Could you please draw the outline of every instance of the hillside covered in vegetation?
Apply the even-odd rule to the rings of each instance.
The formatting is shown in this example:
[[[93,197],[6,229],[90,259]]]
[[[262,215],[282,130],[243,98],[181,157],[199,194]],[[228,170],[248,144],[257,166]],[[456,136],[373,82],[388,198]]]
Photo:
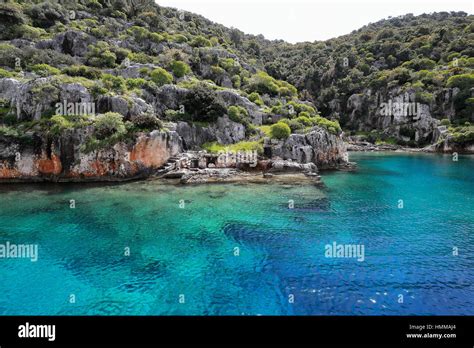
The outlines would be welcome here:
[[[324,42],[289,44],[282,41],[267,41],[263,36],[246,35],[238,30],[214,23],[200,16],[160,6],[149,0],[18,1],[0,3],[0,157],[4,160],[4,176],[21,173],[21,168],[32,161],[29,154],[43,161],[33,166],[42,173],[58,175],[67,169],[71,174],[97,176],[121,168],[124,175],[137,172],[137,159],[141,164],[161,165],[163,160],[181,151],[207,149],[211,153],[232,145],[232,150],[255,150],[260,154],[331,167],[344,161],[343,136],[382,143],[464,149],[473,142],[474,18],[464,13],[436,13],[431,15],[407,16],[385,20],[364,27],[350,34]],[[152,157],[143,150],[151,146],[166,146],[166,151]],[[103,167],[97,164],[113,157],[112,164]],[[20,158],[25,151],[30,162],[22,164]]]

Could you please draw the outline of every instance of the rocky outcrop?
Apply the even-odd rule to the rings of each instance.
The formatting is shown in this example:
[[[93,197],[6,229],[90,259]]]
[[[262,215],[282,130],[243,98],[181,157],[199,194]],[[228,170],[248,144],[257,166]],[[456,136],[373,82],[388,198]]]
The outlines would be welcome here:
[[[434,136],[434,144],[428,146],[423,149],[423,151],[430,152],[447,153],[451,153],[474,154],[474,141],[467,141],[460,143],[456,141],[452,134],[451,135],[446,126],[439,126],[435,129]]]
[[[39,120],[43,114],[53,109],[55,104],[60,100],[60,90],[55,85],[51,84],[51,78],[38,78],[40,79],[33,80],[25,84],[21,84],[14,98],[10,103],[15,106],[18,120]]]
[[[450,138],[446,138],[441,142],[427,147],[422,150],[429,152],[446,153],[453,154],[451,153],[468,154],[474,154],[474,143],[465,144],[467,143],[461,144],[457,143]]]
[[[61,53],[66,54],[73,56],[77,56],[81,57],[86,55],[88,47],[88,45],[94,42],[94,38],[82,32],[71,30],[65,32],[58,35],[50,40],[45,40],[41,41],[36,44],[36,48],[41,49],[49,49],[57,51]]]
[[[315,127],[307,134],[291,134],[287,140],[278,142],[272,141],[265,146],[266,151],[271,151],[271,155],[279,157],[286,160],[290,159],[299,163],[315,163],[320,169],[334,168],[347,163],[347,153],[346,146],[341,136],[330,133],[324,129],[319,127]]]
[[[290,160],[275,160],[271,162],[271,168],[267,171],[270,173],[293,173],[297,172],[310,173],[317,173],[318,169],[314,163],[300,163],[294,162]]]
[[[204,143],[216,141],[221,144],[226,145],[236,143],[245,139],[245,127],[241,124],[230,120],[226,115],[222,117],[219,117],[216,123],[203,126],[196,124],[190,124],[186,122],[178,122],[176,126],[176,131],[183,139],[185,148],[191,150],[200,148]]]
[[[155,93],[148,92],[145,98],[146,102],[152,105],[154,109],[156,114],[161,117],[165,116],[166,110],[172,110],[179,111],[182,104],[181,104],[188,92],[188,90],[184,88],[179,87],[175,85],[164,85],[156,91],[154,91]]]
[[[153,106],[155,113],[161,117],[165,116],[165,112],[168,110],[174,110],[179,112],[182,108],[182,103],[186,96],[190,93],[188,89],[182,88],[175,85],[164,85],[153,93],[149,91],[146,94],[145,98],[146,102]],[[263,114],[257,105],[253,103],[247,98],[242,96],[233,90],[221,90],[216,93],[226,108],[233,105],[242,107],[247,110],[252,123],[255,125],[261,125]],[[127,72],[132,76],[134,76],[136,68]]]
[[[133,143],[120,142],[112,146],[86,153],[83,149],[84,140],[90,133],[91,129],[82,129],[67,132],[60,136],[53,139],[45,135],[31,134],[29,140],[6,137],[0,137],[0,181],[105,181],[116,181],[149,176],[153,174],[173,156],[182,151],[182,145],[180,137],[174,132],[154,131],[150,133],[139,135]]]
[[[110,96],[106,95],[98,98],[97,103],[97,113],[115,112],[123,115],[126,119],[130,119],[136,116],[144,114],[153,114],[154,112],[153,107],[145,102],[143,99],[136,97],[129,97],[126,99],[121,96]]]
[[[232,105],[240,106],[246,109],[254,125],[262,125],[263,114],[257,105],[253,103],[248,99],[240,95],[236,92],[231,90],[223,90],[218,92],[218,94],[222,99],[227,108]]]
[[[417,145],[427,144],[433,141],[435,130],[439,123],[437,119],[432,117],[433,105],[424,102],[417,98],[416,91],[412,89],[404,92],[400,86],[389,91],[373,91],[369,89],[360,94],[354,94],[348,98],[345,110],[347,116],[345,120],[345,126],[350,129],[354,129],[360,131],[371,131],[375,129],[387,137],[391,137],[408,144]],[[341,108],[339,105],[333,105],[339,114]]]
[[[0,98],[4,99],[9,103],[15,99],[16,95],[17,95],[21,84],[18,80],[10,78],[2,78],[4,79],[0,79]]]
[[[62,83],[50,77],[48,78],[38,78],[25,83],[22,83],[15,79],[8,78],[0,79],[0,98],[5,100],[10,106],[16,115],[18,120],[39,120],[43,114],[48,114],[55,113],[58,103],[64,104],[75,103],[92,103],[93,99],[87,88],[78,83]]]
[[[60,94],[59,92],[60,101],[65,101],[68,103],[93,103],[93,98],[86,87],[78,83],[70,83],[66,84],[66,83],[60,85]]]

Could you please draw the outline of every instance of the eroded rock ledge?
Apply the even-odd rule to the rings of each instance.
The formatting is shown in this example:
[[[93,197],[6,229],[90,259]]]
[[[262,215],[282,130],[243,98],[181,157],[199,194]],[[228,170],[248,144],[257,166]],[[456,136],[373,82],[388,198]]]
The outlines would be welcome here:
[[[172,157],[182,151],[182,141],[176,132],[156,131],[141,134],[132,142],[119,142],[113,146],[88,152],[83,149],[84,140],[88,133],[88,129],[68,132],[56,138],[52,139],[45,135],[31,134],[30,138],[21,141],[4,136],[0,138],[0,182],[41,181],[59,182],[64,181],[120,181],[146,177],[154,173]]]
[[[25,182],[48,181],[52,182],[83,181],[121,181],[153,176],[168,178],[187,178],[181,182],[208,182],[228,180],[232,177],[244,179],[256,174],[268,181],[272,175],[302,173],[307,177],[316,176],[319,169],[339,169],[348,167],[346,147],[341,137],[330,133],[320,127],[314,127],[312,131],[305,135],[293,134],[286,140],[264,140],[264,154],[255,155],[254,164],[233,161],[219,164],[218,156],[201,151],[187,151],[191,137],[198,144],[203,142],[202,133],[195,133],[190,137],[187,126],[180,123],[165,129],[139,133],[132,138],[91,150],[87,150],[87,141],[94,132],[93,127],[66,130],[59,135],[37,132],[31,132],[22,137],[4,135],[0,136],[0,182]],[[241,131],[240,124],[231,121],[225,116],[219,119],[215,126],[206,128],[207,139],[224,141],[229,144],[237,140],[232,138]],[[183,159],[189,163],[184,164]]]

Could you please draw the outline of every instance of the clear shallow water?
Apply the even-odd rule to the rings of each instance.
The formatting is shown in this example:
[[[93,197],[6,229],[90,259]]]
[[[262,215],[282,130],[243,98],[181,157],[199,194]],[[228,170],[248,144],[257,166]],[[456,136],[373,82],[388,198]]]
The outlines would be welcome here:
[[[117,185],[0,185],[0,243],[39,244],[39,260],[34,263],[24,259],[0,259],[0,315],[347,315],[474,314],[474,157],[461,157],[456,164],[449,156],[388,154],[351,154],[351,159],[360,163],[357,173],[326,173],[322,176],[326,187],[265,185],[218,185],[175,187],[149,181]],[[325,245],[335,241],[339,244],[364,244],[366,260],[359,262],[353,258],[325,258]],[[70,199],[76,200],[76,209],[69,209]],[[69,303],[71,293],[76,296],[76,304]],[[288,200],[294,200],[294,209],[288,209]],[[453,256],[453,247],[459,248],[459,256]],[[124,256],[125,247],[130,247],[130,256]],[[184,210],[179,207],[180,199],[185,201]],[[289,294],[294,295],[294,303],[288,302]],[[236,246],[240,251],[240,256],[234,256]],[[404,209],[397,208],[401,198]],[[179,303],[181,293],[186,303]]]

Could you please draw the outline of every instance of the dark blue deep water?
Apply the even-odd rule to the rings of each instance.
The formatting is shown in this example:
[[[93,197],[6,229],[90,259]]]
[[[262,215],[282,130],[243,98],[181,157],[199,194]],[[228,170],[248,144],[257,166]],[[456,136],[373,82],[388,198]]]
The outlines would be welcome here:
[[[137,182],[119,185],[0,185],[0,243],[37,244],[39,248],[38,262],[32,262],[28,259],[0,258],[0,315],[429,315],[474,315],[474,157],[463,156],[455,163],[450,156],[415,154],[352,154],[351,159],[360,165],[355,173],[336,172],[323,174],[324,187],[272,185],[231,185],[173,186],[154,181]],[[334,243],[364,246],[364,261],[353,258],[329,258],[325,256],[325,245]],[[70,209],[70,200],[75,200],[76,208]],[[294,201],[294,209],[289,209],[289,200]]]

